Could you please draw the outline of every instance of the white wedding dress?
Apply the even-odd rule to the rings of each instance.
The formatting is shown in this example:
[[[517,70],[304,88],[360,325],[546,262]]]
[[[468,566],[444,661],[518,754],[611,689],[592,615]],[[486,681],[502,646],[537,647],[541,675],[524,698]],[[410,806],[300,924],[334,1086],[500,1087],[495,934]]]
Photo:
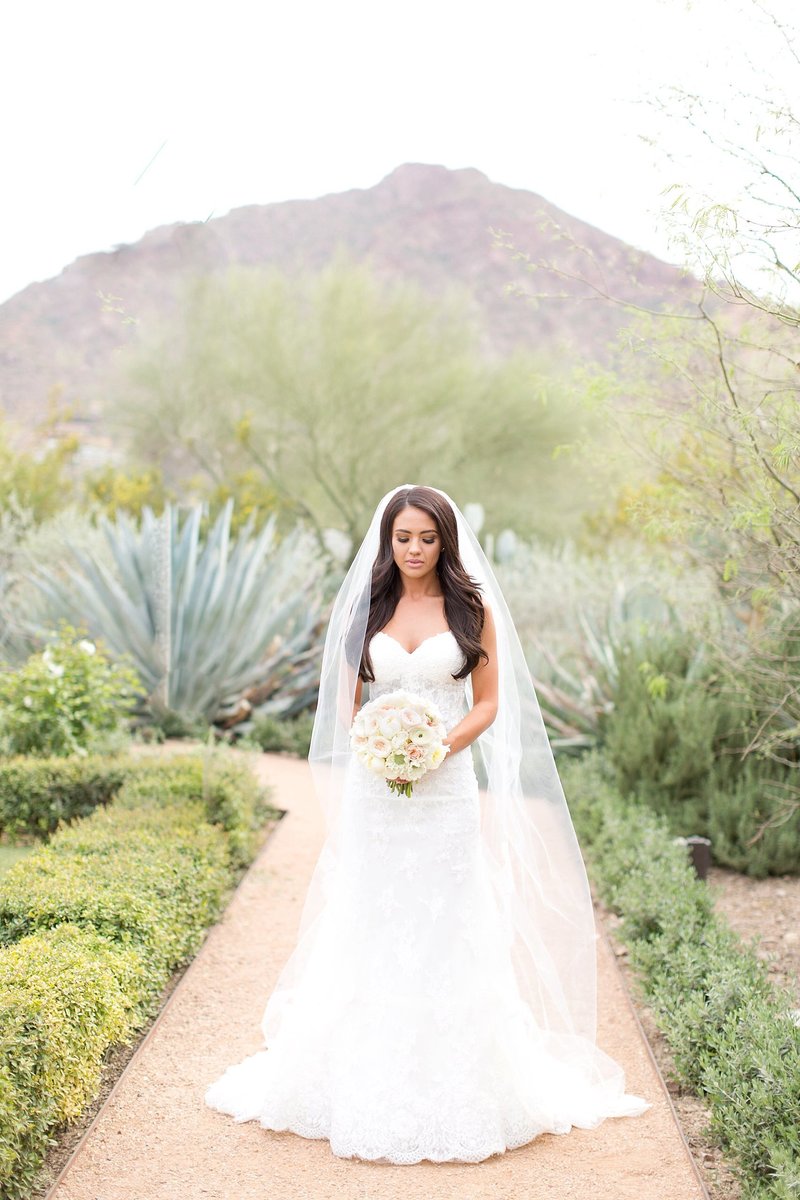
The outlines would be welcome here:
[[[492,893],[481,842],[479,789],[470,749],[455,753],[415,784],[412,797],[398,796],[353,757],[342,807],[339,864],[326,907],[305,938],[302,969],[293,971],[291,987],[275,987],[261,1022],[267,1048],[228,1068],[205,1092],[206,1104],[241,1121],[257,1120],[264,1128],[328,1140],[335,1155],[408,1164],[423,1160],[475,1162],[524,1144],[544,1132],[566,1134],[573,1125],[591,1129],[610,1116],[639,1115],[651,1105],[639,1097],[592,1086],[574,1068],[546,1053],[531,1011],[519,994],[507,940]],[[451,729],[468,712],[466,681],[451,678],[462,662],[461,649],[449,629],[426,639],[411,654],[388,634],[377,633],[370,644],[375,676],[369,698],[401,687],[433,698]]]

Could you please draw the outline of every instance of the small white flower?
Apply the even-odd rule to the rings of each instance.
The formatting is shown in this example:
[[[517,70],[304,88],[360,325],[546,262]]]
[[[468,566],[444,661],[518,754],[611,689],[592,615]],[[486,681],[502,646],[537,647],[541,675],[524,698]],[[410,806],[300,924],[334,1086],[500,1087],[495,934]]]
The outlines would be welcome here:
[[[96,647],[94,643],[87,639],[82,639],[78,644],[79,648],[85,653],[92,656],[96,651]]]
[[[429,769],[434,769],[440,765],[446,756],[446,751],[442,745],[438,745],[429,749],[427,753],[426,759]]]
[[[32,698],[27,694],[23,699],[23,705],[27,708],[33,708],[33,703]]]

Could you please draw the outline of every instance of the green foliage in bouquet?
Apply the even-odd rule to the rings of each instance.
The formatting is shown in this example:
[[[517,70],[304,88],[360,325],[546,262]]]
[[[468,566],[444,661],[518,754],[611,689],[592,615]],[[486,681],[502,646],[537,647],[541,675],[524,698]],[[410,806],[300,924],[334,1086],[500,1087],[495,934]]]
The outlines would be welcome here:
[[[33,654],[19,670],[0,673],[0,743],[7,754],[54,755],[85,754],[102,735],[115,731],[134,707],[141,688],[137,673],[126,663],[112,661],[102,646],[64,621],[43,652]]]

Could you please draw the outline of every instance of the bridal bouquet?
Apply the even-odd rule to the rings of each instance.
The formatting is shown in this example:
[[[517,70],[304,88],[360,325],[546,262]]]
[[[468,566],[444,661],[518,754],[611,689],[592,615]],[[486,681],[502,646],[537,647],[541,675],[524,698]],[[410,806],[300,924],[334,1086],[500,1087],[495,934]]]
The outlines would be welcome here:
[[[433,703],[418,695],[402,690],[378,696],[363,706],[355,716],[350,732],[350,744],[360,762],[368,768],[385,779],[389,788],[395,792],[411,796],[414,782],[442,763],[450,748],[443,745],[446,729],[442,716]]]

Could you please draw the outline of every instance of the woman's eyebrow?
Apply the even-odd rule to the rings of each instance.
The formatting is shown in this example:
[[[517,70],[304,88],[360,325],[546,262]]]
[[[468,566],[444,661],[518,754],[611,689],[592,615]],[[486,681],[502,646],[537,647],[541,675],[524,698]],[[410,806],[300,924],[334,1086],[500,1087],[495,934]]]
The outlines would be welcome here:
[[[414,531],[404,529],[397,529],[394,533],[410,533]],[[436,534],[438,530],[432,529],[420,531],[424,534],[427,533],[432,533]]]

